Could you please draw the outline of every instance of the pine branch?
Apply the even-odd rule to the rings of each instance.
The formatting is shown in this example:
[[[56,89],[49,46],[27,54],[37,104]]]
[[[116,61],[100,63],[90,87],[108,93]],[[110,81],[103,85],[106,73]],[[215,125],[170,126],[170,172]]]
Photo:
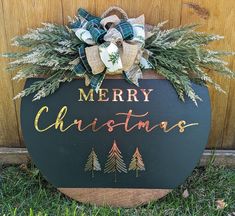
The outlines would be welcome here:
[[[18,36],[12,39],[12,45],[14,46],[27,47],[34,47],[39,45],[40,44],[47,44],[45,43],[56,45],[60,45],[66,47],[70,47],[74,45],[74,44],[78,45],[82,42],[77,38],[73,32],[69,30],[66,26],[56,24],[44,23],[43,24],[44,26],[40,28],[34,29],[29,29],[28,33],[22,36]]]
[[[33,93],[38,92],[34,95],[33,100],[33,101],[38,100],[49,95],[53,93],[59,88],[60,84],[66,81],[69,81],[76,76],[75,75],[74,73],[73,77],[70,73],[68,77],[65,71],[58,71],[51,76],[47,78],[42,80],[36,81],[29,87],[25,89],[13,98],[16,99],[22,97],[27,96]]]
[[[234,78],[234,72],[227,67],[227,63],[221,57],[235,54],[232,52],[216,51],[212,51],[205,48],[206,45],[213,41],[222,39],[223,37],[215,35],[200,33],[193,31],[196,26],[192,25],[168,30],[161,30],[158,27],[154,32],[153,36],[146,40],[146,44],[145,48],[152,53],[149,59],[150,62],[153,66],[156,72],[160,74],[170,81],[179,96],[180,99],[184,101],[184,95],[186,95],[197,104],[197,100],[201,99],[194,91],[191,86],[191,81],[198,83],[201,85],[212,84],[218,91],[224,92],[220,86],[216,83],[207,75],[206,71],[213,71],[224,75],[230,78]]]
[[[74,64],[70,63],[78,58],[77,48],[81,43],[81,42],[72,31],[68,30],[65,26],[53,24],[44,24],[44,27],[29,31],[26,35],[15,37],[13,40],[13,45],[28,48],[28,50],[14,53],[6,53],[1,56],[12,59],[6,71],[12,72],[13,71],[18,71],[17,74],[12,78],[15,80],[19,80],[34,77],[39,77],[46,76],[46,80],[40,80],[35,82],[28,88],[19,93],[14,99],[28,95],[36,92],[33,100],[37,100],[55,92],[59,87],[62,82],[71,81],[76,75],[74,72]]]

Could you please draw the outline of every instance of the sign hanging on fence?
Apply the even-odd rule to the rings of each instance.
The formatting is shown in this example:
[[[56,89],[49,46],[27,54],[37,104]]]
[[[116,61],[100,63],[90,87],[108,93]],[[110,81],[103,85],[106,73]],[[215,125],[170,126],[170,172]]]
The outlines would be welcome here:
[[[181,184],[192,171],[199,159],[207,142],[210,125],[210,109],[208,91],[205,87],[194,86],[203,97],[205,101],[197,107],[189,100],[184,103],[179,100],[168,82],[164,80],[141,80],[141,88],[131,86],[122,80],[105,80],[103,86],[97,93],[84,85],[82,80],[75,80],[69,84],[64,84],[58,92],[42,100],[33,102],[30,96],[23,98],[21,110],[21,119],[24,137],[28,149],[33,160],[48,181],[58,188],[121,188],[172,189]],[[32,78],[26,82],[26,87],[32,83]]]

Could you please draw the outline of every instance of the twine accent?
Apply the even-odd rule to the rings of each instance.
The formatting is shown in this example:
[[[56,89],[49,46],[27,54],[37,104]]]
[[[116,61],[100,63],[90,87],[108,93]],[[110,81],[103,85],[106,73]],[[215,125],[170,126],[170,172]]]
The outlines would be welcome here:
[[[101,16],[101,18],[103,18],[107,17],[110,13],[114,11],[118,11],[123,17],[126,21],[128,18],[128,16],[126,12],[121,8],[117,6],[112,6],[110,7],[105,11],[103,13]]]

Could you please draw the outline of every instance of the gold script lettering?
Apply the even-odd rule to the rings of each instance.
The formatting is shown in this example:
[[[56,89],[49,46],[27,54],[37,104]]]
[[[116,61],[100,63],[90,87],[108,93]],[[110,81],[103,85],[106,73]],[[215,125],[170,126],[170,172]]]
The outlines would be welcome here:
[[[44,112],[48,112],[48,110],[49,110],[47,106],[43,106],[38,112],[35,117],[34,124],[36,130],[40,132],[43,132],[54,126],[54,124],[51,125],[43,129],[40,129],[38,125],[38,122],[40,117],[42,113],[42,112],[46,111]]]
[[[185,128],[198,125],[200,123],[193,123],[187,124],[185,120],[180,120],[175,124],[169,127],[167,121],[163,121],[157,124],[150,124],[149,120],[142,121],[140,118],[147,117],[149,113],[147,112],[143,114],[133,114],[132,109],[125,113],[116,113],[115,116],[123,116],[126,118],[119,122],[114,121],[116,120],[111,119],[107,121],[99,126],[97,125],[98,119],[94,118],[92,122],[88,124],[84,125],[83,120],[78,119],[74,119],[74,121],[66,127],[64,127],[64,119],[66,115],[68,110],[67,106],[63,106],[60,110],[54,123],[44,128],[39,127],[39,121],[43,112],[49,112],[49,108],[47,106],[43,106],[38,112],[35,117],[34,124],[36,130],[40,132],[44,132],[53,127],[57,130],[58,128],[62,132],[66,131],[74,125],[78,131],[82,132],[90,128],[92,132],[97,132],[106,127],[107,132],[113,132],[114,128],[122,126],[125,132],[130,132],[136,129],[140,130],[142,129],[148,133],[152,131],[157,128],[163,129],[163,132],[167,133],[178,127],[179,132],[182,133],[185,131]],[[133,122],[133,120],[137,120],[137,122],[130,124],[131,118]]]
[[[72,126],[77,124],[77,122],[75,119],[73,123],[69,125],[65,128],[63,128],[64,126],[63,118],[64,118],[67,112],[67,106],[62,107],[57,116],[55,123],[54,123],[43,129],[40,129],[38,125],[39,120],[43,111],[48,112],[49,110],[50,109],[46,106],[43,106],[38,112],[36,115],[34,122],[34,126],[37,131],[42,132],[46,131],[54,126],[56,130],[57,129],[59,128],[61,132],[64,132],[68,130]]]

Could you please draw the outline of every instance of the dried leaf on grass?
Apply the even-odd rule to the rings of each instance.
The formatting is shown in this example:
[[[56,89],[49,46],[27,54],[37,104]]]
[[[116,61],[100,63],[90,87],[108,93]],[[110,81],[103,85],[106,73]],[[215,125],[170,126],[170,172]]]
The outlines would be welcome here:
[[[183,198],[188,198],[189,197],[189,193],[187,189],[186,188],[182,194]]]
[[[223,199],[218,199],[217,201],[216,199],[216,203],[215,201],[217,209],[225,209],[223,208],[227,207],[227,203],[223,201],[225,200]]]

